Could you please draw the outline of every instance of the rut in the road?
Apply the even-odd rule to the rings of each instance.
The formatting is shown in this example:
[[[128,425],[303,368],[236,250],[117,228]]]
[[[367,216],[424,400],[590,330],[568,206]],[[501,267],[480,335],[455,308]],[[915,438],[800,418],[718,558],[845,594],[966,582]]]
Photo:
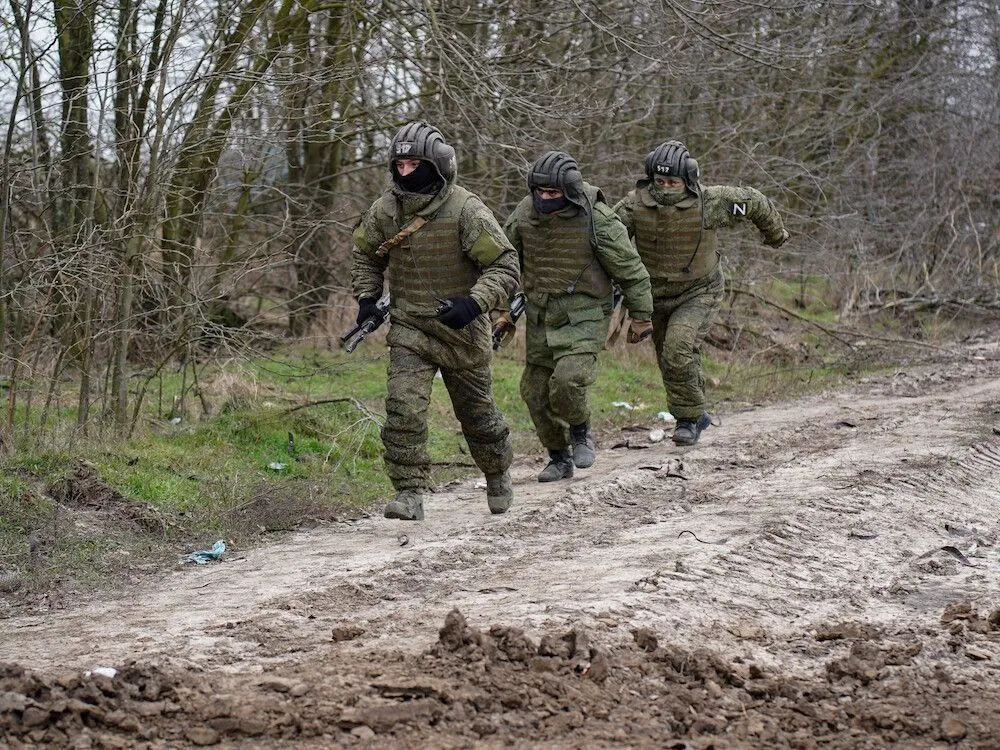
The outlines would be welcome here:
[[[979,443],[928,459],[917,459],[904,473],[860,468],[855,479],[826,493],[797,493],[797,487],[782,488],[773,475],[762,479],[767,488],[744,528],[754,533],[729,539],[725,550],[706,558],[701,564],[686,564],[686,574],[670,576],[703,587],[709,580],[727,592],[731,603],[782,616],[793,616],[803,601],[845,601],[860,614],[877,609],[879,601],[902,600],[922,585],[927,573],[947,578],[957,595],[966,583],[984,582],[983,575],[996,567],[995,509],[1000,507],[1000,450],[995,443]],[[961,540],[953,537],[955,529],[971,529]],[[949,554],[932,557],[939,549]],[[963,546],[970,556],[958,553]]]

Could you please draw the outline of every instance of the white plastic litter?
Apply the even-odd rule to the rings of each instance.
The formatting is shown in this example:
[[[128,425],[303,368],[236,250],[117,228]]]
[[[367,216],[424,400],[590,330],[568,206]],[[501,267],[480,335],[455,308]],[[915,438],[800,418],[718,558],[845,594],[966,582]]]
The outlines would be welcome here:
[[[674,416],[670,412],[666,411],[660,411],[657,416],[661,421],[668,422],[675,422],[676,420]]]
[[[286,468],[287,464],[279,462],[270,462],[267,468],[273,470],[278,471],[282,470]]]
[[[656,428],[651,430],[648,437],[649,441],[655,443],[659,442],[663,440],[665,436],[665,431],[662,429]]]
[[[611,406],[622,408],[629,410],[634,410],[639,408],[629,402],[623,401],[614,401]]]
[[[175,425],[181,423],[182,419],[180,416],[172,417],[169,421],[170,423]]]
[[[84,676],[97,675],[104,676],[110,678],[114,678],[117,673],[117,669],[110,667],[99,667],[86,671]]]

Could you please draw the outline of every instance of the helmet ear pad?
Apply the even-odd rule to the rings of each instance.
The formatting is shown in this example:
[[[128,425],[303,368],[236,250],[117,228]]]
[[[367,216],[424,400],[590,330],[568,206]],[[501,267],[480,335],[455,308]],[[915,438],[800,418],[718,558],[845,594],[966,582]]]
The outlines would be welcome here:
[[[687,185],[692,188],[699,183],[700,173],[700,168],[697,160],[689,156],[688,155],[682,174],[682,178]]]
[[[579,202],[583,194],[583,180],[581,172],[576,167],[565,171],[563,177],[563,189],[566,196],[573,202]]]
[[[431,159],[441,176],[445,181],[450,182],[454,179],[457,171],[456,153],[454,148],[446,143],[442,140],[435,142],[432,147],[433,155]]]

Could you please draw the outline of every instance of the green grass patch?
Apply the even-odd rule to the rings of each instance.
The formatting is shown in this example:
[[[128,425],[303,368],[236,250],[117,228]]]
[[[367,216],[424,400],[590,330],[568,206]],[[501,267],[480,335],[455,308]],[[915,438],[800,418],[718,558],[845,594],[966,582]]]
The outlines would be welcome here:
[[[15,474],[0,474],[0,540],[9,535],[27,536],[33,528],[44,524],[51,511],[51,501],[31,494],[28,483]],[[0,550],[4,549],[0,541]]]
[[[710,361],[706,368],[707,377],[714,385],[709,388],[712,399],[720,410],[730,403],[744,404],[754,404],[793,399],[809,393],[843,384],[850,375],[850,368],[842,366],[822,365],[777,366],[766,364],[733,368],[727,363]]]
[[[800,276],[793,278],[770,277],[758,283],[757,290],[764,298],[806,320],[825,325],[837,324],[838,314],[830,279],[818,276]]]
[[[667,409],[667,400],[659,370],[652,355],[652,348],[644,344],[643,349],[651,356],[641,357],[637,353],[629,357],[616,356],[616,352],[604,351],[599,359],[598,379],[590,391],[590,398],[593,421],[600,427],[620,427],[639,418],[654,418],[659,412]],[[615,404],[629,404],[624,406]]]

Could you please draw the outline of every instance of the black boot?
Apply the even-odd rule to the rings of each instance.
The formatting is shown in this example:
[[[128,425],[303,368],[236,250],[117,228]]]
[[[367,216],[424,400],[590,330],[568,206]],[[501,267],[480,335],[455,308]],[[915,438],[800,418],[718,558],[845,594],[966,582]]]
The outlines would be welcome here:
[[[582,424],[570,427],[570,437],[572,445],[573,455],[573,462],[577,468],[590,468],[594,463],[596,458],[595,447],[595,443],[589,429],[588,423],[582,423]]]
[[[696,420],[678,420],[672,439],[678,445],[692,445],[697,442],[702,431],[711,425],[711,417],[708,413],[704,413]]]
[[[554,450],[550,449],[548,452],[551,460],[548,464],[538,476],[538,482],[549,482],[572,477],[574,472],[574,464],[569,450]]]

